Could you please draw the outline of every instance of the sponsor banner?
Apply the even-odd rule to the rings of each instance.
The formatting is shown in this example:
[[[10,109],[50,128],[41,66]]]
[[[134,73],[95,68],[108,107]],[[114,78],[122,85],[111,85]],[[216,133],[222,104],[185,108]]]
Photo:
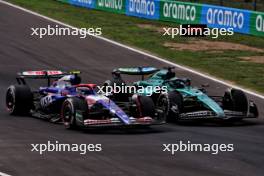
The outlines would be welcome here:
[[[234,32],[237,32],[246,34],[250,34],[258,36],[264,36],[264,13],[252,11],[218,6],[194,3],[189,3],[171,0],[56,0],[58,1],[88,8],[94,8],[100,10],[123,14],[130,16],[143,17],[143,18],[152,19],[163,21],[169,21],[178,23],[183,24],[205,24],[209,27],[214,28],[233,28]]]
[[[224,7],[207,5],[203,5],[202,10],[201,24],[207,24],[209,28],[210,27],[215,28],[233,28],[235,32],[246,33],[244,34],[249,34],[250,16],[250,11]]]
[[[89,8],[95,8],[96,2],[96,0],[68,0],[70,4],[79,6]]]
[[[97,1],[96,4],[96,9],[98,9],[102,10],[116,13],[120,13],[124,14],[125,12],[125,6],[126,0],[95,0]]]
[[[251,21],[250,26],[250,34],[256,35],[259,36],[264,36],[264,13],[258,12],[252,12],[250,20]]]
[[[126,15],[133,16],[141,17],[151,19],[159,19],[160,0],[126,0]]]
[[[184,24],[200,24],[201,15],[202,5],[198,4],[191,3],[187,3],[175,1],[169,1],[163,0],[161,1],[160,2],[160,19],[164,21],[170,21],[179,23]]]
[[[64,3],[69,3],[70,0],[56,0]]]

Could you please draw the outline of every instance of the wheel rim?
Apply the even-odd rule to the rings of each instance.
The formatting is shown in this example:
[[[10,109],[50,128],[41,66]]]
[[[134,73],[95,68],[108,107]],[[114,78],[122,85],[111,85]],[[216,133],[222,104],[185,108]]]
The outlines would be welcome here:
[[[13,91],[9,89],[6,96],[6,106],[8,111],[13,112],[15,107],[15,99]]]
[[[68,103],[67,103],[64,108],[63,117],[63,121],[65,126],[70,126],[71,121],[73,114],[72,113],[72,109],[70,104]]]
[[[169,108],[168,107],[168,102],[166,97],[164,96],[160,98],[157,104],[157,107],[162,110],[167,114]]]

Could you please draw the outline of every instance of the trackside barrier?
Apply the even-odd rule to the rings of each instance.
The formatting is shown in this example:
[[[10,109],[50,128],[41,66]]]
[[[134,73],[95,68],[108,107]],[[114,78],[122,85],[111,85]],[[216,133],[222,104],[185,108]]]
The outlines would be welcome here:
[[[182,24],[206,24],[210,27],[215,28],[233,28],[235,32],[245,34],[249,34],[257,36],[264,36],[264,12],[259,12],[219,6],[203,4],[184,2],[168,0],[56,0],[58,1],[70,4],[87,8],[94,9],[132,16],[144,18],[154,20],[167,21],[174,22]]]
[[[264,13],[258,12],[251,11],[253,12],[251,12],[250,23],[250,34],[252,34],[258,36],[264,36]]]

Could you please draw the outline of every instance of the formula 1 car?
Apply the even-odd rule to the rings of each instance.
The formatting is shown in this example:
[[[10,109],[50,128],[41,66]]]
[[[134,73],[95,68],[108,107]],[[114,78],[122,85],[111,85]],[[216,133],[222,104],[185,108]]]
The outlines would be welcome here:
[[[167,121],[184,120],[209,119],[220,119],[233,121],[240,120],[244,118],[254,118],[258,117],[258,110],[256,104],[248,99],[243,91],[233,88],[226,90],[223,96],[210,96],[206,94],[206,90],[203,88],[196,88],[191,86],[191,80],[187,78],[178,78],[173,70],[175,67],[168,67],[163,69],[159,69],[152,67],[134,67],[130,68],[119,68],[112,71],[113,78],[105,82],[104,85],[112,86],[115,85],[127,85],[127,83],[122,79],[121,74],[134,75],[141,75],[141,81],[132,82],[132,85],[138,88],[137,94],[150,95],[156,106],[165,111],[167,115]],[[114,98],[114,100],[120,99],[123,95],[117,94]],[[158,86],[162,90],[167,90],[164,92],[156,92]],[[143,78],[147,75],[151,75],[145,79]]]
[[[66,128],[71,129],[77,127],[89,127],[134,126],[143,126],[156,125],[164,123],[165,113],[160,111],[156,110],[153,102],[151,98],[144,96],[134,95],[128,102],[124,103],[115,102],[103,95],[97,93],[95,84],[81,84],[81,79],[78,71],[68,72],[48,70],[46,71],[27,71],[19,73],[17,79],[18,85],[12,85],[7,89],[6,98],[6,105],[8,112],[12,115],[25,115],[29,114],[35,117],[45,119],[54,122],[63,122]],[[26,82],[25,79],[47,79],[48,83],[47,87],[41,87],[33,92]]]

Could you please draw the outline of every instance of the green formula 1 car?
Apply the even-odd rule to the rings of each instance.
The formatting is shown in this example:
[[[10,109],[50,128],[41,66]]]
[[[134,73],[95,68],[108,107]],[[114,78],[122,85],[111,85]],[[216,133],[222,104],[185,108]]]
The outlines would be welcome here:
[[[244,118],[254,118],[258,117],[258,110],[256,104],[248,99],[245,93],[241,90],[231,88],[225,91],[223,96],[210,96],[206,94],[206,90],[203,88],[196,88],[191,86],[191,80],[187,78],[180,78],[176,77],[172,67],[162,69],[158,69],[153,67],[134,67],[130,68],[119,68],[112,71],[113,79],[105,81],[104,86],[120,86],[124,87],[129,85],[135,87],[138,94],[141,94],[151,96],[157,107],[163,110],[167,113],[167,121],[182,120],[211,119],[234,120],[240,120]],[[127,101],[130,96],[130,92],[112,92],[111,97],[120,101]],[[143,78],[139,81],[128,83],[122,79],[122,74],[131,75],[139,75]]]

